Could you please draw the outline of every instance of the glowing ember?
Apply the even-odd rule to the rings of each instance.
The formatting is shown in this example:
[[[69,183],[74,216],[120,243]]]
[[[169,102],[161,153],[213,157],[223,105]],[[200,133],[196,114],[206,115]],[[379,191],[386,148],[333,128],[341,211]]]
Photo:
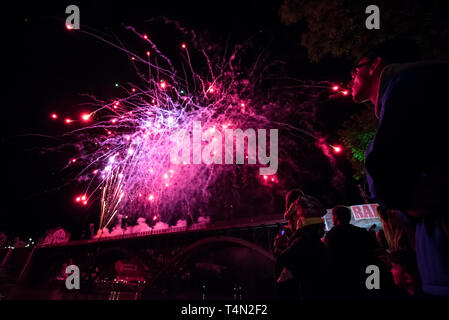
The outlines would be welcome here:
[[[333,146],[333,149],[335,153],[340,153],[342,150],[343,149],[339,146]]]

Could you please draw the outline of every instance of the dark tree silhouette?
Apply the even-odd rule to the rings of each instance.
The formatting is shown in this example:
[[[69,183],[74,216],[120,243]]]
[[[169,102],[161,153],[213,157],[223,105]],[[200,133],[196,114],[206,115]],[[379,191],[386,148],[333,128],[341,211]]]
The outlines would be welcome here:
[[[366,47],[393,38],[407,38],[416,42],[422,49],[423,58],[449,58],[449,21],[448,17],[449,1],[436,0],[422,1],[418,0],[400,1],[379,0],[374,3],[370,1],[328,0],[285,0],[280,9],[281,21],[286,24],[300,24],[303,28],[303,32],[299,35],[301,43],[307,50],[310,61],[315,62],[322,60],[325,56],[357,58],[363,53]],[[368,30],[365,25],[365,21],[368,16],[365,12],[366,6],[376,4],[380,10],[380,30]]]

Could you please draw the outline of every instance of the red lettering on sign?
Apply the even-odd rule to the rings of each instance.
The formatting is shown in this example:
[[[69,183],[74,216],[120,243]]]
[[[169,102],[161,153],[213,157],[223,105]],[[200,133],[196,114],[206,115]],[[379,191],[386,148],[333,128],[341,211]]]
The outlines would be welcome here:
[[[375,217],[371,210],[370,211],[370,207],[368,205],[364,205],[362,206],[363,212],[363,217],[366,218],[373,218]]]
[[[380,205],[376,204],[370,204],[370,207],[376,219],[378,217],[377,212],[377,207]]]
[[[355,219],[358,220],[363,218],[361,208],[358,206],[355,206],[351,207],[351,209]]]

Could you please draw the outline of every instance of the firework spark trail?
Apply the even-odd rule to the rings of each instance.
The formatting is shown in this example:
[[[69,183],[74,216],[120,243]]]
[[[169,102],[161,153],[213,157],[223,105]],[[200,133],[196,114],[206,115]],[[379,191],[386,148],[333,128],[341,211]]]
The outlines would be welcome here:
[[[109,104],[92,97],[96,109],[83,117],[86,123],[84,127],[70,131],[66,136],[73,137],[80,151],[75,161],[84,165],[78,176],[79,181],[89,181],[88,185],[80,202],[86,203],[101,190],[101,200],[100,229],[107,226],[118,213],[134,216],[158,217],[167,221],[178,203],[186,204],[189,209],[207,204],[212,195],[211,191],[224,179],[234,179],[242,169],[237,165],[209,165],[185,164],[173,165],[170,161],[170,152],[183,137],[176,136],[180,129],[192,134],[192,124],[199,121],[205,130],[244,129],[272,128],[281,126],[300,131],[318,140],[316,135],[286,123],[273,121],[261,111],[271,105],[254,95],[254,86],[261,81],[256,71],[260,55],[246,79],[237,73],[238,52],[244,49],[244,45],[237,45],[227,61],[210,58],[202,47],[196,50],[205,60],[205,75],[195,72],[192,64],[189,48],[183,44],[182,49],[191,74],[179,78],[173,64],[146,35],[139,34],[132,26],[125,26],[151,45],[152,55],[161,57],[166,66],[161,66],[149,58],[145,60],[121,45],[115,44],[89,32],[81,31],[124,51],[131,58],[136,70],[140,74],[137,62],[147,65],[151,73],[145,84],[120,86],[127,96],[115,99]],[[196,36],[193,32],[192,47],[197,47],[195,40]],[[320,83],[314,86],[329,88]],[[248,165],[256,169],[261,165]],[[207,145],[211,141],[202,141]],[[273,177],[271,181],[279,181]]]
[[[99,227],[101,230],[107,227],[111,221],[115,216],[117,212],[117,208],[124,195],[122,188],[122,184],[123,174],[119,173],[120,167],[115,170],[110,170],[106,179],[106,183],[103,189],[101,200],[101,211]],[[103,222],[106,213],[108,220],[104,225]]]

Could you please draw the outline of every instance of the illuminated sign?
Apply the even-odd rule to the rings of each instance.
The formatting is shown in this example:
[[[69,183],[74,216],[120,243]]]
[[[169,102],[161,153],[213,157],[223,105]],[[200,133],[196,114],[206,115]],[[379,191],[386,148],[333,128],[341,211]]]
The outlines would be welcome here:
[[[351,206],[350,208],[352,213],[355,220],[370,219],[374,219],[378,218],[377,212],[376,207],[377,209],[378,204],[367,204],[365,205],[361,205]]]

